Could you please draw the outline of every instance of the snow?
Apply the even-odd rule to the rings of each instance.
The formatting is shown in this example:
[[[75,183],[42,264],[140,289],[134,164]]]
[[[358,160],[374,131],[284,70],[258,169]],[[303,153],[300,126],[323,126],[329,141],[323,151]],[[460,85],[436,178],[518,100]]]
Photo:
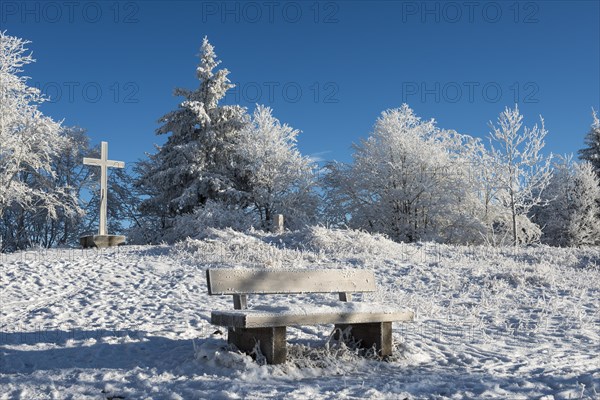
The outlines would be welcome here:
[[[462,247],[422,243],[407,245],[355,231],[331,231],[321,227],[276,235],[215,230],[202,240],[189,240],[173,246],[128,246],[104,251],[60,250],[0,254],[0,399],[94,399],[119,398],[180,399],[197,398],[228,399],[290,398],[295,399],[347,398],[402,399],[481,398],[540,399],[597,398],[600,394],[600,252],[598,248],[573,249],[538,246],[519,248]],[[331,326],[288,327],[288,363],[277,366],[261,365],[227,347],[223,329],[209,325],[210,311],[232,309],[232,296],[208,296],[204,271],[207,267],[235,267],[370,269],[377,275],[378,291],[372,295],[356,295],[357,301],[381,302],[412,310],[417,314],[416,322],[393,324],[395,355],[389,362],[381,362],[329,340]],[[250,296],[249,307],[271,304],[278,307],[294,307],[298,304],[329,304],[334,294]]]

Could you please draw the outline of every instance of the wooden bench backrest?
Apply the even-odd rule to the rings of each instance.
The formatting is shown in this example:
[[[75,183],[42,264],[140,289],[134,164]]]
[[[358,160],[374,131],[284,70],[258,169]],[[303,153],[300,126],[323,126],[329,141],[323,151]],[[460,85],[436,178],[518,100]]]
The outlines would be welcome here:
[[[374,276],[372,272],[364,270],[341,270],[335,269],[313,270],[271,270],[249,269],[207,269],[207,283],[209,294],[214,295],[227,295],[309,293],[343,293],[372,292],[376,289]]]

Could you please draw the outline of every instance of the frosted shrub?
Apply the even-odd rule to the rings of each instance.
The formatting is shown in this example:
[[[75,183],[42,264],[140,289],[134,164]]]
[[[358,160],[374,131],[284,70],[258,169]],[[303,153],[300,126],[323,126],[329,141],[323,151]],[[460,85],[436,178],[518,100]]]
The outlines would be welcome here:
[[[204,206],[196,208],[194,213],[181,215],[176,218],[173,225],[173,241],[189,237],[198,237],[203,235],[207,228],[215,228],[219,229],[230,228],[240,231],[244,231],[250,229],[255,222],[254,218],[242,210],[233,206],[229,206],[223,203],[214,201],[207,201]]]
[[[352,228],[385,234],[394,241],[411,242],[422,240],[430,240],[468,243],[480,240],[485,227],[480,220],[483,210],[481,202],[477,197],[475,182],[469,178],[469,158],[480,146],[476,139],[451,131],[439,129],[433,120],[421,120],[408,105],[404,104],[399,108],[384,111],[377,120],[369,137],[354,146],[353,164],[329,163],[323,183],[327,189],[327,209],[331,220],[340,225],[344,224]]]
[[[507,214],[502,215],[497,215],[492,221],[491,229],[486,238],[488,244],[499,246],[514,244],[513,226],[511,216]],[[542,232],[539,226],[533,222],[525,215],[516,215],[515,218],[517,229],[516,234],[517,244],[522,244],[539,243]]]
[[[362,231],[349,229],[345,230],[329,229],[322,227],[311,227],[304,230],[292,233],[296,241],[302,244],[303,248],[317,253],[322,252],[329,254],[384,254],[394,252],[390,247],[401,247],[398,243],[393,242],[384,235],[380,234],[372,234]]]
[[[579,163],[571,163],[570,159],[565,159],[554,171],[549,185],[543,196],[549,204],[534,208],[532,214],[536,221],[543,229],[543,242],[554,246],[575,246],[594,245],[600,243],[600,187],[598,179],[591,163],[587,162]]]

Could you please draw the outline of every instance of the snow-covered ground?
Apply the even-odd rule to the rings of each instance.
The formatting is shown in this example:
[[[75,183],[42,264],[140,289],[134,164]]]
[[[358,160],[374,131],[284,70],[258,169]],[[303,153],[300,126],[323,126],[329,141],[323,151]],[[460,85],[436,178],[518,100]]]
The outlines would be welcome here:
[[[24,398],[29,399],[125,399],[348,398],[404,399],[455,398],[547,399],[600,398],[600,251],[596,249],[513,248],[458,247],[429,244],[404,245],[358,232],[331,231],[319,228],[277,236],[214,230],[202,240],[190,240],[174,246],[129,246],[107,251],[56,250],[0,255],[0,399]],[[204,269],[212,266],[227,267],[240,266],[266,268],[363,268],[375,271],[380,291],[362,300],[386,302],[416,311],[417,319],[414,323],[394,325],[395,357],[382,363],[331,342],[326,348],[331,326],[292,328],[288,329],[289,361],[283,366],[259,366],[249,358],[226,349],[226,336],[208,323],[211,309],[231,309],[231,297],[207,296]],[[250,306],[269,301],[282,306],[293,300],[286,296],[250,297]],[[318,294],[300,300],[314,303],[331,300]]]

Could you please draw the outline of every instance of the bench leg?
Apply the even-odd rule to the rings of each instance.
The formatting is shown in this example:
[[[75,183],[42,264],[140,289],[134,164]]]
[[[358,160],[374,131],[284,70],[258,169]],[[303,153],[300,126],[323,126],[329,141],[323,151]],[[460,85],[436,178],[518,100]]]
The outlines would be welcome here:
[[[240,351],[250,354],[253,350],[257,342],[259,342],[259,348],[266,359],[268,364],[281,364],[286,362],[287,351],[286,346],[286,327],[261,328],[229,328],[228,333],[228,343],[235,345]]]
[[[356,342],[360,342],[360,346],[364,348],[371,348],[373,345],[381,357],[392,356],[392,322],[380,322],[378,323],[346,324],[336,324],[335,327],[336,331],[334,335],[335,340],[339,340],[339,330],[343,331],[347,328],[352,327],[349,334]]]

